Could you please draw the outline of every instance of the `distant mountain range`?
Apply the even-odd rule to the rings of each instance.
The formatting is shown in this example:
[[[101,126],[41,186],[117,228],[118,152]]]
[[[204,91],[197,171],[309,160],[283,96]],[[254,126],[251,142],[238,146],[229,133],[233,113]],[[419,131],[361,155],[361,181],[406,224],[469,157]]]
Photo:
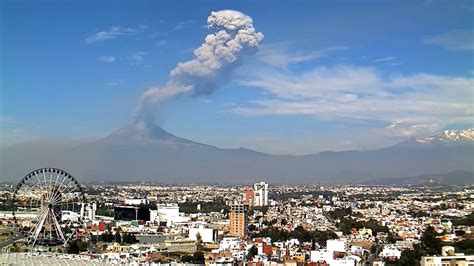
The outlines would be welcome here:
[[[470,171],[454,171],[449,173],[441,174],[436,174],[422,175],[411,177],[401,178],[397,178],[379,179],[375,180],[367,181],[366,184],[379,185],[403,185],[426,186],[438,186],[461,185],[474,185],[474,172]]]
[[[430,175],[455,171],[473,171],[474,145],[474,129],[444,131],[438,135],[421,139],[411,139],[386,148],[364,151],[325,152],[300,156],[267,154],[247,149],[223,149],[177,137],[155,125],[147,125],[143,123],[135,123],[96,141],[78,144],[51,142],[27,143],[4,148],[0,152],[0,181],[16,181],[33,169],[41,167],[57,167],[68,171],[82,181],[147,181],[169,183],[197,183],[201,182],[222,183],[246,183],[258,180],[265,180],[270,183],[359,183],[375,180],[423,175]]]

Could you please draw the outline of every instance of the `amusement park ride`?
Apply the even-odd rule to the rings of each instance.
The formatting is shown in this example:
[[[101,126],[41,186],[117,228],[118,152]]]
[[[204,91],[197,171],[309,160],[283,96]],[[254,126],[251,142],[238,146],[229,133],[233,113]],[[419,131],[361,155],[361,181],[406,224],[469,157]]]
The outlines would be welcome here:
[[[14,192],[12,200],[13,216],[17,227],[23,235],[27,238],[29,247],[42,246],[54,246],[67,245],[68,241],[76,235],[77,230],[83,226],[84,206],[86,202],[82,187],[73,176],[63,170],[55,168],[42,168],[33,171],[21,179],[14,189]]]

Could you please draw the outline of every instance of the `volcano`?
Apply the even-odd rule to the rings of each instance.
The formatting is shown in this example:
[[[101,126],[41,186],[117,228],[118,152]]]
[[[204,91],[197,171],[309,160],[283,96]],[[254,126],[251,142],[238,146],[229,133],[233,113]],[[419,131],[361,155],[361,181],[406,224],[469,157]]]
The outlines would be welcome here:
[[[233,149],[224,149],[178,137],[153,124],[138,122],[120,129],[98,140],[78,144],[42,142],[31,143],[12,146],[1,150],[2,162],[0,172],[2,181],[16,181],[32,169],[42,167],[57,167],[68,171],[82,181],[147,181],[163,183],[245,183],[262,180],[273,183],[358,183],[372,180],[444,173],[455,171],[473,171],[474,145],[472,139],[472,129],[461,132],[456,131],[444,132],[439,135],[423,139],[411,139],[395,145],[380,149],[364,151],[325,152],[300,156],[267,154],[243,148]]]
[[[127,144],[146,145],[150,144],[177,145],[192,146],[194,145],[204,147],[215,148],[215,147],[195,142],[182,138],[176,136],[166,131],[160,127],[155,124],[143,122],[144,121],[136,121],[135,123],[120,129],[110,134],[104,138],[95,143],[105,143],[109,145],[120,145]]]

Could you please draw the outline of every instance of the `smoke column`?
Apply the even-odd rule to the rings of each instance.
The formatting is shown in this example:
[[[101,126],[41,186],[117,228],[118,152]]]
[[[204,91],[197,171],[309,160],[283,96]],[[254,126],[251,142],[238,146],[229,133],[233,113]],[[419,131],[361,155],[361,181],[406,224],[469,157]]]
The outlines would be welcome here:
[[[263,39],[264,35],[254,29],[252,18],[240,12],[231,10],[221,10],[223,11],[212,12],[207,20],[208,28],[214,30],[215,32],[206,36],[204,43],[194,51],[194,57],[191,61],[181,62],[171,71],[169,80],[165,85],[161,86],[152,87],[145,91],[140,98],[136,111],[136,120],[147,123],[152,123],[154,119],[153,113],[155,108],[165,101],[171,100],[182,95],[189,95],[193,96],[206,95],[210,94],[229,81],[233,71],[238,65],[244,55],[250,55],[256,52],[260,43]]]

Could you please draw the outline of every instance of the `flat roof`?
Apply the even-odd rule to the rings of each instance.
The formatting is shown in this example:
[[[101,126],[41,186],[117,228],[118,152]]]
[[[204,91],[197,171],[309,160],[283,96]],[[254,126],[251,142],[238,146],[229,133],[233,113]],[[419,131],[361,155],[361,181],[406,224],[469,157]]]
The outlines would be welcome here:
[[[39,255],[31,253],[0,253],[0,263],[8,265],[21,265],[27,262],[31,265],[112,265],[105,262],[86,259],[78,255],[65,254],[59,253],[43,253]]]

